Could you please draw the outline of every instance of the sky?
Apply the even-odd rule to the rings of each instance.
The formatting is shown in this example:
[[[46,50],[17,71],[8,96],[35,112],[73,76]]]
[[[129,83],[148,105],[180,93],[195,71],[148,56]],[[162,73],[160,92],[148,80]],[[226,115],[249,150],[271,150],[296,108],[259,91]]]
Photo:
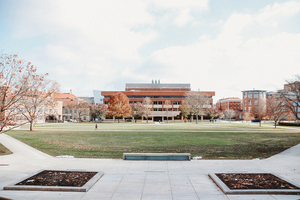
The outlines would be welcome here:
[[[215,91],[214,104],[219,99],[229,97],[242,97],[241,91],[254,89],[272,91],[283,88],[284,83],[295,75],[300,74],[300,0],[293,1],[285,0],[228,0],[224,1],[214,0],[94,0],[0,0],[0,54],[18,54],[19,58],[33,63],[40,74],[49,73],[49,78],[60,83],[62,92],[70,92],[70,88],[76,96],[93,96],[93,90],[114,91],[125,91],[125,83],[149,83],[153,80],[158,80],[162,83],[190,83],[193,91]]]

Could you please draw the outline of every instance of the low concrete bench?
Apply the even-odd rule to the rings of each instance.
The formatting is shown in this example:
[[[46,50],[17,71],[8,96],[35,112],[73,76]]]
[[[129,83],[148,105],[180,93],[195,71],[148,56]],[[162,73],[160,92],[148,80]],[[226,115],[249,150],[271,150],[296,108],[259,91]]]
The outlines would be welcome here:
[[[189,161],[191,158],[191,154],[189,153],[123,153],[123,160],[161,160],[180,161]]]

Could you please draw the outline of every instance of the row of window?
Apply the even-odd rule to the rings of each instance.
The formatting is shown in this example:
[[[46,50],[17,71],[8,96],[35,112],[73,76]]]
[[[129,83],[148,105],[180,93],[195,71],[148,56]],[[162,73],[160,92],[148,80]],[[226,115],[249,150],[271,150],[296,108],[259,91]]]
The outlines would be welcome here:
[[[22,115],[18,116],[16,116],[14,120],[15,121],[22,121],[27,120],[26,117],[25,117]],[[37,120],[44,120],[45,118],[45,116],[38,116]]]
[[[163,101],[153,101],[153,105],[163,105]],[[179,101],[175,101],[171,102],[173,105],[181,105],[181,102]],[[130,101],[129,103],[131,104],[136,103],[144,103],[140,101]],[[109,102],[107,101],[105,101],[105,104],[109,104]]]
[[[65,120],[75,120],[78,118],[76,116],[72,117],[73,116],[65,116],[65,118],[64,116]],[[83,120],[85,121],[87,119],[86,116],[83,116]]]
[[[172,108],[157,108],[153,108],[153,111],[181,111],[180,110],[179,108],[173,108],[174,109],[172,110]]]
[[[265,96],[265,93],[263,92],[244,92],[244,98],[248,98],[246,97],[251,98],[253,97],[254,98],[265,98],[264,94]]]
[[[65,112],[63,113],[68,114],[68,111],[71,115],[72,113],[72,109],[67,110],[69,109],[65,109]],[[73,113],[77,113],[77,110],[75,109],[74,108]],[[86,111],[84,109],[84,114],[86,114]]]

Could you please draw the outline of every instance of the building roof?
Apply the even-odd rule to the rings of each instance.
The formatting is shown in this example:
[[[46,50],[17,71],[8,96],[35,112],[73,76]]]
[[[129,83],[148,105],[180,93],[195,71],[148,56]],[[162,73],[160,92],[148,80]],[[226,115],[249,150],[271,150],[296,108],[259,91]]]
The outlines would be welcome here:
[[[153,88],[157,89],[162,88],[181,88],[179,89],[185,88],[190,89],[190,84],[186,84],[180,83],[181,84],[170,83],[166,84],[156,83],[127,83],[126,85],[126,89],[130,88],[134,89],[135,88]]]
[[[54,94],[55,98],[60,99],[77,99],[77,96],[73,95],[75,94],[65,93],[56,93]]]
[[[266,90],[257,90],[253,89],[255,90],[245,90],[240,92],[266,92]]]

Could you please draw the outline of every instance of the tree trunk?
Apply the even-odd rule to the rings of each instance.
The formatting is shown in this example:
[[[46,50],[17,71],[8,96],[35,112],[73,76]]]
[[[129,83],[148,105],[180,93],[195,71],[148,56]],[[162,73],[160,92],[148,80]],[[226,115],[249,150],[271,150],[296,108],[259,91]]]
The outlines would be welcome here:
[[[198,113],[196,116],[196,122],[198,125]]]
[[[275,123],[275,127],[276,129],[277,122],[276,120]]]
[[[33,131],[33,121],[30,121],[30,131]]]
[[[201,120],[203,123],[203,115],[201,115]]]
[[[120,123],[120,119],[118,117],[118,123]]]

